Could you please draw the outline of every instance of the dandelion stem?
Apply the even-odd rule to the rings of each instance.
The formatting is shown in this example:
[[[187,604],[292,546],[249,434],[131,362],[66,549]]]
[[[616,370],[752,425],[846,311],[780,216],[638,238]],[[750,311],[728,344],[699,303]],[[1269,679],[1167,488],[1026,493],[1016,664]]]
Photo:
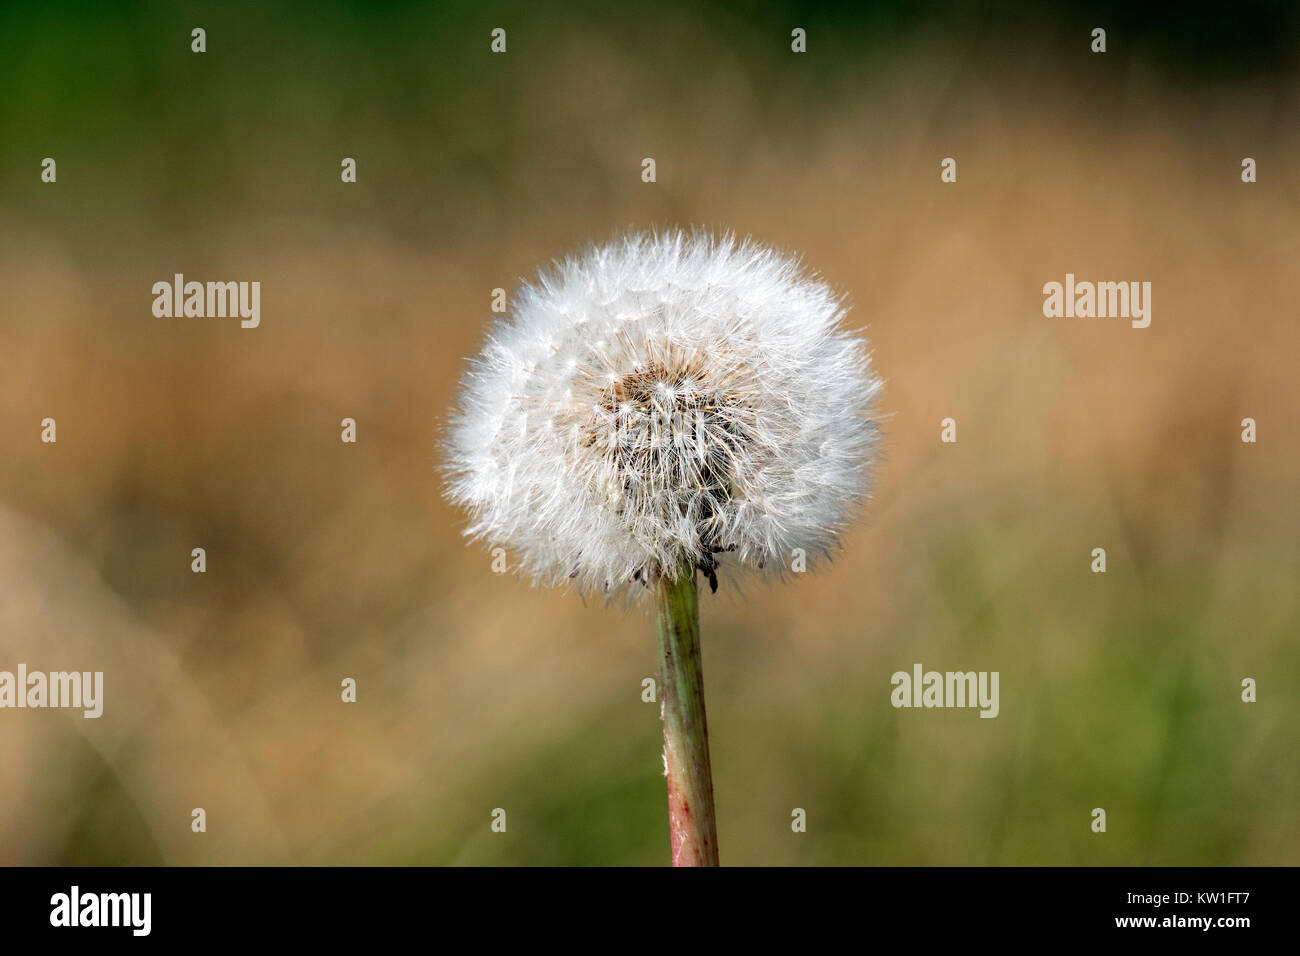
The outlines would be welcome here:
[[[697,591],[693,568],[675,579],[660,578],[655,587],[658,616],[661,680],[671,850],[673,866],[718,866],[718,855],[714,799],[710,763],[699,635]]]

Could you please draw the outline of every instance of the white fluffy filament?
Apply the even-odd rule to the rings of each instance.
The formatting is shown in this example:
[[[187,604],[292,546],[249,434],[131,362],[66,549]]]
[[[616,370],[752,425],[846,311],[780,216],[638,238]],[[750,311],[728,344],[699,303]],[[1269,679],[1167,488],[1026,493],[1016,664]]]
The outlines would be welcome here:
[[[471,515],[467,535],[517,552],[523,572],[547,586],[572,580],[580,589],[627,597],[644,592],[643,582],[700,566],[710,577],[724,554],[740,566],[782,572],[798,551],[811,558],[829,554],[855,507],[866,494],[879,430],[872,413],[881,383],[871,370],[865,341],[841,328],[844,306],[825,281],[807,273],[797,261],[754,241],[679,232],[633,234],[561,262],[516,293],[514,314],[493,324],[482,352],[469,366],[446,442],[448,497]]]

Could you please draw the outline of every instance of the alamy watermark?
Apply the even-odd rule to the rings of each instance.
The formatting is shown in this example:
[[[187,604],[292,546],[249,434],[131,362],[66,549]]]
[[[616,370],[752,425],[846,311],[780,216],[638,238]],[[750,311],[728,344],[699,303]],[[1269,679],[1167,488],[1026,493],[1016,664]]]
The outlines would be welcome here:
[[[1151,282],[1075,281],[1074,273],[1067,273],[1064,283],[1049,281],[1043,287],[1044,300],[1043,313],[1046,317],[1115,318],[1129,318],[1133,328],[1147,328],[1151,322]]]
[[[924,671],[921,663],[916,663],[911,674],[904,671],[895,672],[891,678],[891,704],[896,708],[924,707],[929,708],[979,707],[981,718],[996,718],[1000,712],[999,695],[999,672],[950,672]]]
[[[72,885],[68,893],[55,893],[50,900],[51,907],[50,924],[54,927],[128,927],[136,937],[149,936],[151,929],[151,893],[82,893],[78,885]]]
[[[0,708],[81,708],[85,718],[99,718],[103,712],[103,672],[48,672],[35,671],[29,673],[25,664],[19,663],[16,672],[0,671]]]
[[[177,272],[170,283],[166,280],[153,283],[152,292],[155,297],[152,309],[154,317],[238,317],[242,328],[257,328],[260,323],[260,281],[244,281],[210,282],[186,281],[183,274]]]

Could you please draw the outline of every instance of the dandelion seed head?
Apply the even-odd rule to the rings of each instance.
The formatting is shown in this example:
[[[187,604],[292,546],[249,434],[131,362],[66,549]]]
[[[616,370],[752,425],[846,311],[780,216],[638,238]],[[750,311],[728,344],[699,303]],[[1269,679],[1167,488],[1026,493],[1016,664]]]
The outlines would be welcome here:
[[[845,309],[831,287],[792,258],[748,239],[676,231],[632,234],[557,263],[515,294],[513,315],[496,321],[481,352],[468,366],[446,441],[447,497],[469,513],[468,536],[516,551],[522,571],[544,586],[571,582],[581,590],[634,598],[657,576],[674,577],[698,565],[781,573],[799,548],[810,562],[833,551],[842,530],[868,492],[879,428],[873,414],[881,383],[871,368],[865,340],[842,328]]]

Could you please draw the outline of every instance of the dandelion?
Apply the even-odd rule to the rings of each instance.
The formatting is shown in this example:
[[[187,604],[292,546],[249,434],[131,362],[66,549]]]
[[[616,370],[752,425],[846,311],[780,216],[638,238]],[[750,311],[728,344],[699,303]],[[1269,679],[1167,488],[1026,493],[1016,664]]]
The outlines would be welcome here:
[[[783,253],[748,239],[675,231],[632,234],[558,263],[517,292],[514,314],[493,325],[481,354],[469,364],[446,442],[447,496],[471,517],[466,535],[516,552],[523,573],[542,586],[566,585],[628,603],[653,600],[657,609],[671,846],[674,865],[717,865],[718,856],[699,645],[697,573],[716,591],[720,581],[745,573],[781,576],[799,554],[809,565],[832,554],[842,530],[866,495],[879,431],[872,413],[881,383],[872,371],[864,340],[841,327],[845,306],[826,282]]]

